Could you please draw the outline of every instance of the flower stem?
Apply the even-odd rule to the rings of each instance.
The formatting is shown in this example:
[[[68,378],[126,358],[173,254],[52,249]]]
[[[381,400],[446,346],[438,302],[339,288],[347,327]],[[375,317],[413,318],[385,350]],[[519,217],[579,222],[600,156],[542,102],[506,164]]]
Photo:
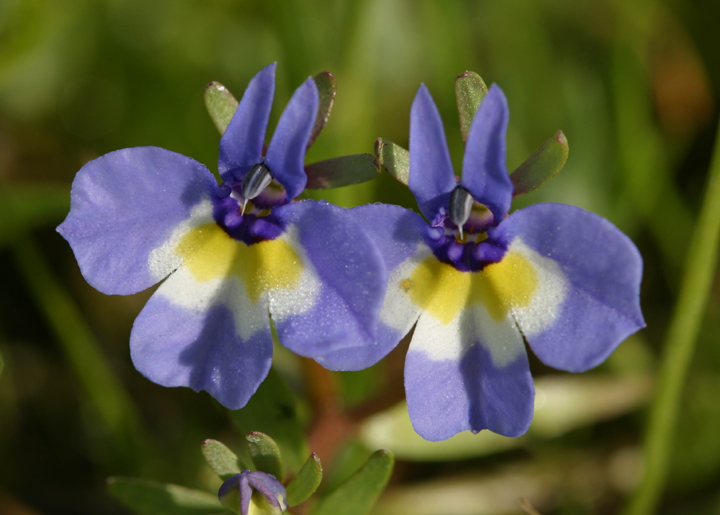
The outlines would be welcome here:
[[[697,224],[694,229],[687,256],[679,295],[667,333],[658,376],[658,388],[650,412],[644,440],[644,476],[626,512],[630,515],[646,515],[654,512],[664,488],[672,451],[682,390],[694,350],[700,325],[716,268],[720,233],[720,126],[717,134],[705,197]]]

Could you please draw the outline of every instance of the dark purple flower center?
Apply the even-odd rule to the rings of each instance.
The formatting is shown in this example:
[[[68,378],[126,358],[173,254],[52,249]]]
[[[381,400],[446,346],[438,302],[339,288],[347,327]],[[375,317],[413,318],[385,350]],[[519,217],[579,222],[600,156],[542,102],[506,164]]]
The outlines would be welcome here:
[[[479,271],[489,264],[496,263],[502,259],[507,251],[508,242],[493,237],[492,230],[497,225],[491,212],[484,206],[475,203],[465,222],[462,226],[463,231],[453,222],[447,209],[441,208],[439,212],[431,222],[425,234],[425,241],[432,250],[437,259],[454,267],[458,270],[464,272],[474,272]]]
[[[232,237],[249,245],[276,238],[284,232],[285,224],[273,214],[273,207],[288,203],[287,195],[284,187],[274,180],[266,186],[258,193],[253,192],[251,201],[243,196],[243,184],[247,189],[249,183],[246,177],[260,166],[270,170],[261,163],[248,170],[244,169],[231,170],[222,175],[223,182],[216,191],[213,200],[213,213],[215,221]]]

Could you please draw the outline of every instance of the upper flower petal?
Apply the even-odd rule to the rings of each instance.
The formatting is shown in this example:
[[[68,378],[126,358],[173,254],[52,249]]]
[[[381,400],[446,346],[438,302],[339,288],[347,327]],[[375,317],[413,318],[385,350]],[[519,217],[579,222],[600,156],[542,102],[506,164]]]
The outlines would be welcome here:
[[[521,335],[509,315],[498,320],[483,303],[470,303],[451,321],[443,321],[428,310],[420,316],[406,359],[405,370],[405,382],[408,410],[414,428],[425,440],[436,441],[444,440],[464,430],[479,431],[485,428],[505,436],[519,436],[527,430],[532,419],[534,390],[528,362]],[[457,272],[468,276],[477,274]]]
[[[304,170],[304,160],[307,146],[317,114],[319,99],[317,86],[312,78],[308,78],[294,93],[282,114],[267,150],[266,163],[276,180],[285,187],[289,199],[295,199],[303,190],[307,182],[307,176]]]
[[[416,265],[432,253],[423,240],[424,231],[428,230],[428,225],[419,215],[401,207],[392,205],[374,204],[357,207],[349,211],[356,218],[377,246],[388,270],[388,282],[387,291],[379,316],[379,323],[376,342],[372,345],[339,350],[316,359],[322,365],[332,370],[355,370],[372,366],[389,353],[410,330],[420,314],[421,308],[410,301],[406,293],[408,285],[404,282]]]
[[[240,169],[239,179],[254,165],[261,161],[265,135],[273,100],[275,83],[275,72],[276,64],[272,63],[258,72],[249,83],[230,123],[220,140],[219,169],[221,174],[233,169]]]
[[[461,183],[472,195],[475,200],[487,206],[495,217],[496,222],[500,222],[508,212],[512,201],[513,185],[506,167],[506,134],[509,116],[509,111],[505,95],[497,85],[492,85],[488,93],[483,100],[473,120],[467,141],[463,164],[463,173]]]
[[[182,265],[156,291],[135,321],[130,340],[131,354],[135,367],[149,379],[163,386],[187,386],[197,391],[205,390],[229,409],[238,409],[245,405],[269,371],[272,357],[272,340],[269,321],[267,294],[257,282],[263,279],[253,248],[231,238],[213,222],[187,232],[176,244],[172,252],[182,260]]]
[[[509,244],[508,256],[517,254],[532,264],[535,272],[522,278],[507,277],[508,282],[527,285],[524,305],[512,305],[513,315],[532,349],[543,362],[552,367],[575,372],[581,372],[600,364],[626,337],[645,326],[639,303],[639,291],[642,274],[642,259],[632,241],[607,220],[574,206],[546,203],[531,206],[515,212],[492,231],[492,237],[505,239]]]
[[[275,207],[272,213],[287,224],[287,232],[279,238],[294,252],[287,251],[286,255],[277,261],[276,267],[300,267],[298,274],[283,281],[270,290],[270,310],[281,344],[300,355],[316,358],[341,349],[373,345],[376,335],[378,313],[382,304],[386,286],[387,273],[378,250],[359,222],[346,210],[324,202],[304,201]]]
[[[94,287],[105,294],[133,294],[156,283],[177,267],[178,263],[169,256],[154,253],[179,227],[192,225],[212,217],[211,194],[217,183],[206,167],[190,158],[156,147],[138,147],[111,152],[86,164],[78,173],[73,181],[70,214],[57,230],[70,243],[84,277]]]
[[[453,170],[441,117],[430,94],[425,86],[421,85],[414,99],[411,110],[409,151],[410,155],[409,187],[413,193],[424,216],[429,220],[433,220],[441,207],[448,207],[451,192],[457,185]]]

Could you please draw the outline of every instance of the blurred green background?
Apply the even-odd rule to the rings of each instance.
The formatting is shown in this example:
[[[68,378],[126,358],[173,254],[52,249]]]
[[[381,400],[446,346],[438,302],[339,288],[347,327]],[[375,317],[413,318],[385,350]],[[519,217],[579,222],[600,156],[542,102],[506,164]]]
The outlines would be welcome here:
[[[638,478],[640,440],[657,357],[676,295],[689,238],[698,211],[714,139],[720,89],[720,3],[712,0],[505,0],[501,1],[419,0],[0,0],[0,360],[0,514],[128,513],[105,492],[104,481],[110,475],[138,476],[210,490],[217,487],[198,450],[203,438],[218,438],[231,445],[240,441],[242,424],[206,394],[155,386],[133,369],[127,348],[131,324],[151,292],[125,297],[102,296],[83,281],[70,248],[53,229],[68,212],[70,183],[78,169],[89,160],[122,147],[155,145],[190,156],[214,169],[220,137],[204,107],[203,90],[208,81],[220,81],[239,98],[250,78],[267,63],[278,61],[278,83],[271,127],[294,89],[307,77],[327,69],[337,78],[338,92],[330,121],[308,155],[308,162],[372,150],[379,135],[407,147],[410,104],[420,82],[427,84],[441,112],[456,170],[462,162],[462,148],[454,95],[454,76],[470,69],[503,88],[509,99],[508,167],[512,170],[559,128],[570,142],[570,158],[560,175],[542,189],[518,200],[513,207],[544,201],[564,202],[589,209],[611,220],[636,242],[646,262],[641,299],[649,328],[627,341],[600,369],[578,377],[559,373],[531,361],[537,381],[536,420],[527,436],[514,440],[487,434],[462,436],[442,444],[422,444],[409,429],[404,407],[385,409],[401,398],[402,348],[368,372],[331,374],[278,349],[275,367],[297,395],[297,413],[325,466],[328,487],[338,483],[376,447],[392,449],[398,460],[390,487],[374,511],[383,514],[521,514],[520,496],[545,513],[617,513]],[[670,480],[661,508],[663,514],[720,513],[720,284],[714,283],[686,389]],[[346,207],[379,200],[416,208],[412,196],[388,175],[368,184],[316,194]]]

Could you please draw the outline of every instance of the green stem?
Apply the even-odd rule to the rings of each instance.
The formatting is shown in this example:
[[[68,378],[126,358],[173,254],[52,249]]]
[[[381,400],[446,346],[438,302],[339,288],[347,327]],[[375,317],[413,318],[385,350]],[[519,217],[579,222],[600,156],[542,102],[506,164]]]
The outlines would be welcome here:
[[[707,300],[716,268],[720,233],[720,130],[719,126],[704,200],[698,221],[693,233],[689,248],[679,296],[667,334],[658,377],[658,387],[646,430],[644,448],[644,477],[629,506],[627,513],[631,515],[646,515],[654,512],[664,488],[672,451],[681,396]]]

